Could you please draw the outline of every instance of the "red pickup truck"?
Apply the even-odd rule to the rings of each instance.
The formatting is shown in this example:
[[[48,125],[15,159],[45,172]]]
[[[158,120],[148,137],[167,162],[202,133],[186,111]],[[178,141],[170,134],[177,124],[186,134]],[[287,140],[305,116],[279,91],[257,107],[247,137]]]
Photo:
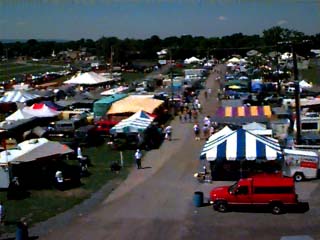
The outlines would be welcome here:
[[[287,178],[277,175],[273,175],[263,174],[240,180],[231,186],[223,186],[212,189],[210,193],[210,203],[213,204],[214,209],[220,212],[224,212],[228,211],[230,207],[243,205],[246,206],[268,206],[273,214],[278,214],[283,213],[288,205],[294,205],[298,204],[298,197],[295,191],[294,178]]]

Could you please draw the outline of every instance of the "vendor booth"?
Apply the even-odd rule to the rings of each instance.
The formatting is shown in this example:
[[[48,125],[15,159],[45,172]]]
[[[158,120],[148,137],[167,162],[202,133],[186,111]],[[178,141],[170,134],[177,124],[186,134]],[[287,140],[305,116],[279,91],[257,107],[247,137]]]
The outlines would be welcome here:
[[[159,146],[162,138],[161,134],[158,130],[157,126],[152,124],[154,117],[144,111],[141,110],[134,114],[130,117],[121,121],[116,125],[110,129],[110,133],[114,139],[114,143],[117,148],[121,145],[121,147],[130,148],[141,148],[150,149]]]
[[[45,170],[53,161],[58,159],[62,156],[74,152],[69,147],[63,144],[56,142],[50,141],[44,138],[40,138],[38,139],[33,139],[22,142],[17,145],[16,148],[0,152],[0,188],[8,188],[11,181],[13,177],[19,177],[21,183],[25,183],[31,181],[31,179],[35,179],[46,172]],[[34,170],[38,168],[38,171]]]
[[[134,114],[130,117],[121,121],[109,130],[111,134],[122,133],[140,133],[144,131],[152,122],[155,118],[153,117],[144,111],[141,110]]]
[[[223,129],[210,137],[208,141],[205,144],[200,156],[200,160],[206,160],[210,162],[210,166],[213,179],[222,178],[229,178],[236,179],[240,177],[259,170],[266,171],[272,170],[273,171],[278,167],[275,160],[280,160],[282,157],[281,149],[277,140],[272,138],[256,135],[243,129],[233,130],[227,129]],[[264,163],[269,161],[273,163],[266,164]]]
[[[154,100],[153,95],[131,95],[129,96],[112,103],[112,105],[108,111],[107,114],[108,119],[112,121],[118,122],[124,119],[141,110],[142,110],[150,114],[156,114],[160,118],[164,111],[164,102],[163,100],[155,99]]]
[[[270,106],[241,106],[235,107],[228,106],[224,107],[219,107],[214,115],[211,120],[220,123],[227,123],[239,125],[242,125],[246,123],[250,123],[254,122],[261,123],[268,123],[272,115],[271,108]]]

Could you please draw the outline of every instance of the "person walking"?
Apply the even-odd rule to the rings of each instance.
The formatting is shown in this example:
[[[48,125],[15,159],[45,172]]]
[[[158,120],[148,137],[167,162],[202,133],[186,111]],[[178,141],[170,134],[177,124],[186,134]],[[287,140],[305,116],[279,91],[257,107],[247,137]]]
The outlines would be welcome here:
[[[210,97],[212,92],[212,90],[213,89],[209,88],[208,87],[207,92],[208,97]]]
[[[136,166],[137,164],[137,169],[142,169],[141,164],[142,153],[141,153],[140,149],[137,149],[134,156],[135,156]]]
[[[210,131],[209,126],[206,124],[205,123],[202,130],[203,134],[203,135],[206,141],[208,140]]]
[[[165,128],[165,138],[170,141],[172,140],[172,127],[173,126],[169,125]]]
[[[195,140],[198,141],[200,140],[200,127],[198,123],[195,123],[193,127],[194,132],[195,136]]]

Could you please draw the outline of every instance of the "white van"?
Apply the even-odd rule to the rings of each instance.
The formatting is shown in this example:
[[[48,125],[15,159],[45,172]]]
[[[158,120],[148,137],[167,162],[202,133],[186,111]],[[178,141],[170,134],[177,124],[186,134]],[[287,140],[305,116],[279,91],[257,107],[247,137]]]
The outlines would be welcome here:
[[[313,179],[318,177],[319,161],[319,156],[317,152],[288,149],[283,149],[284,157],[283,176],[292,177],[298,182],[303,180],[304,179]]]

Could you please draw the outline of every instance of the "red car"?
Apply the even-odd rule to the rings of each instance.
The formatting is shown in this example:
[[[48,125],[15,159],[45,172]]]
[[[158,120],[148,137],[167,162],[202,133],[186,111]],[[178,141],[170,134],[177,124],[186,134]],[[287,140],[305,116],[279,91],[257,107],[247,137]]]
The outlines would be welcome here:
[[[221,212],[226,212],[231,206],[268,206],[273,214],[279,214],[284,212],[286,206],[291,205],[296,205],[298,202],[298,197],[295,191],[294,178],[287,178],[277,175],[262,174],[264,175],[258,175],[250,178],[242,179],[230,186],[223,186],[212,189],[210,193],[210,203],[213,204],[214,209]]]

